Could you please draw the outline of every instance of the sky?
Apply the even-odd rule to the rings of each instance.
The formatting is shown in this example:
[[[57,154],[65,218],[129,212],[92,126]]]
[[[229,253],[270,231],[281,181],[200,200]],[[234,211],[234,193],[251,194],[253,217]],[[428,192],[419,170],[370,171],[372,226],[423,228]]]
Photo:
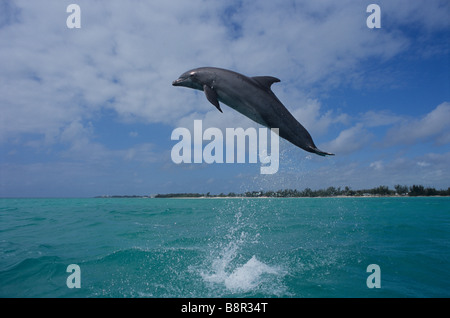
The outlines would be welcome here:
[[[380,186],[408,185],[419,184],[445,190],[450,184],[450,1],[372,1],[346,0],[301,1],[173,0],[169,1],[1,0],[0,5],[0,197],[89,197],[101,195],[146,195],[159,193],[208,192],[213,194],[265,190],[341,187],[364,189]],[[275,76],[282,81],[271,86],[274,92],[296,119],[308,129],[319,149],[337,154],[332,157],[316,156],[280,139],[280,166],[277,173],[268,176],[260,173],[260,163],[175,164],[171,158],[171,150],[178,141],[171,139],[172,131],[179,127],[192,129],[194,120],[202,120],[204,129],[215,126],[219,129],[261,127],[224,104],[221,113],[209,103],[202,92],[170,85],[185,71],[202,66],[212,66],[230,69],[249,76]],[[368,28],[366,21],[370,14],[366,9],[372,2],[380,6],[381,28]],[[68,6],[73,3],[80,6],[80,28],[67,28]]]

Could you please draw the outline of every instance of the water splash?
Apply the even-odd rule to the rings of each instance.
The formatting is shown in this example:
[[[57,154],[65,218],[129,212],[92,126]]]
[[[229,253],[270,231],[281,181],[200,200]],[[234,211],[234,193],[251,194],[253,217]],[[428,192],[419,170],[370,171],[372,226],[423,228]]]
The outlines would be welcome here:
[[[265,274],[273,275],[277,275],[281,272],[279,268],[269,266],[261,262],[254,255],[249,261],[242,266],[235,269],[224,281],[226,288],[232,291],[241,291],[246,292],[254,289],[264,282],[264,278]]]
[[[216,238],[217,240],[210,244],[210,251],[203,268],[200,272],[203,281],[210,285],[212,289],[216,292],[221,289],[226,293],[238,294],[241,293],[247,293],[269,295],[277,295],[284,292],[284,289],[280,283],[281,278],[286,274],[281,266],[272,266],[261,261],[258,252],[260,249],[258,242],[260,237],[258,219],[258,207],[254,200],[245,200],[238,203],[233,200],[218,216],[220,224],[224,224],[217,232],[225,231],[224,235],[219,234]],[[226,219],[230,220],[231,217],[234,222],[222,222]]]
[[[216,284],[223,286],[231,293],[245,293],[254,291],[260,288],[265,284],[272,285],[271,283],[277,279],[280,275],[284,275],[283,271],[280,267],[274,266],[270,266],[262,262],[254,255],[243,265],[235,264],[236,259],[240,258],[239,249],[239,245],[232,241],[229,246],[222,252],[220,256],[212,261],[211,267],[211,271],[207,272],[202,272],[201,275],[205,282]]]

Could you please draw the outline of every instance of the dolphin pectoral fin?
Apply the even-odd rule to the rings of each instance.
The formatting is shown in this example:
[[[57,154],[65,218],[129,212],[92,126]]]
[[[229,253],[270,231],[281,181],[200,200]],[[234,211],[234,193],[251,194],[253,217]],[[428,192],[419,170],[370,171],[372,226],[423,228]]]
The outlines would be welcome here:
[[[224,112],[221,110],[217,95],[217,94],[212,88],[205,84],[204,86],[203,84],[203,89],[208,100],[211,103],[222,113]]]
[[[254,76],[256,77],[252,77],[252,79],[265,88],[270,90],[272,84],[276,82],[280,82],[280,79],[270,76]]]

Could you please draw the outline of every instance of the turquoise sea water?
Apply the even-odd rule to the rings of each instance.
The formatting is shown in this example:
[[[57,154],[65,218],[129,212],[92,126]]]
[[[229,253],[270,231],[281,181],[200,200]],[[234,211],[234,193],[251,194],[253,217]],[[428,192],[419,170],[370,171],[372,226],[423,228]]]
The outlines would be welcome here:
[[[0,199],[0,297],[281,297],[450,297],[450,198],[434,197],[430,198],[318,198],[220,199]],[[376,263],[380,268],[380,288],[367,288],[367,266]],[[66,283],[70,273],[65,270],[71,263],[80,266],[80,288],[68,288]]]

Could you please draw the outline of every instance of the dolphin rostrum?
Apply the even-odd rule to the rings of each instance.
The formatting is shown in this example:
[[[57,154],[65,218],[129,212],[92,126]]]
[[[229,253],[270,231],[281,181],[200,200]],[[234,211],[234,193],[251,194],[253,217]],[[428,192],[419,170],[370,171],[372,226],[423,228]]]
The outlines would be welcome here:
[[[225,69],[210,67],[201,67],[185,72],[176,80],[171,84],[175,86],[183,86],[204,91],[207,99],[222,113],[219,101],[227,105],[256,122],[268,128],[279,128],[279,135],[293,144],[309,152],[323,156],[330,155],[335,155],[320,150],[316,147],[309,133],[293,116],[278,99],[271,89],[271,85],[276,82],[281,82],[278,78],[267,76],[248,77],[238,73]]]

